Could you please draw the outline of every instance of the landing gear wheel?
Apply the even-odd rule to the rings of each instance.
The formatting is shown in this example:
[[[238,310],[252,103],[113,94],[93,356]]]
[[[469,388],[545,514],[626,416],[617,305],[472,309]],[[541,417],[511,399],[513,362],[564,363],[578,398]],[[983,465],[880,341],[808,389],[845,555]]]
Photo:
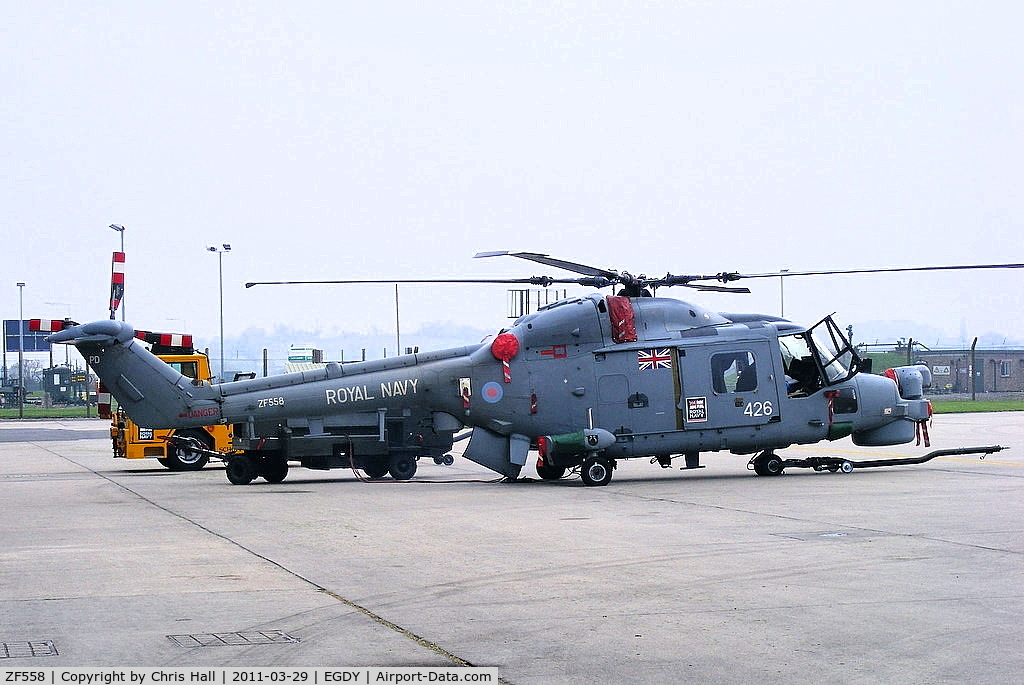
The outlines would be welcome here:
[[[537,472],[540,477],[545,480],[559,480],[565,475],[566,469],[565,467],[547,465],[538,463],[536,467]]]
[[[840,468],[844,474],[848,474],[852,472],[854,467],[852,463],[848,461],[844,461]]]
[[[190,445],[205,449],[213,449],[211,437],[204,431],[196,430],[175,431],[175,437],[180,440],[176,442],[169,442],[167,446],[167,457],[158,461],[172,471],[193,471],[200,470],[208,463],[209,459],[206,455],[197,450],[191,449]]]
[[[771,452],[762,452],[755,457],[752,462],[755,473],[760,476],[777,476],[782,474],[784,469],[783,460],[775,454]]]
[[[366,474],[368,478],[375,480],[380,479],[387,475],[388,471],[388,462],[382,458],[370,458],[363,466],[363,470]]]
[[[267,482],[274,483],[279,483],[285,480],[287,476],[289,468],[287,460],[279,458],[269,458],[264,460],[260,470],[260,474]]]
[[[226,468],[226,474],[229,481],[235,485],[248,485],[256,478],[257,474],[255,466],[251,458],[243,455],[239,455],[231,458],[227,463]]]
[[[417,470],[417,466],[415,458],[410,455],[395,455],[391,457],[388,470],[395,480],[408,480],[412,478]]]
[[[613,470],[613,463],[609,460],[603,457],[590,457],[583,461],[580,473],[584,484],[590,486],[603,486],[608,484],[612,478]]]

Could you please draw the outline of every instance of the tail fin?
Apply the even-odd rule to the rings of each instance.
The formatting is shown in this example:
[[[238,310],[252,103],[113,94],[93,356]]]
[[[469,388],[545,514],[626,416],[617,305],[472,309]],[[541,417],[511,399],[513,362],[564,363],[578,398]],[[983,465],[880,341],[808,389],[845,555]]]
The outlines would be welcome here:
[[[142,426],[161,429],[210,425],[219,421],[221,415],[219,390],[213,386],[195,383],[175,370],[151,353],[136,339],[133,327],[128,324],[114,320],[102,320],[65,329],[46,338],[48,342],[74,344],[105,386],[134,422]]]

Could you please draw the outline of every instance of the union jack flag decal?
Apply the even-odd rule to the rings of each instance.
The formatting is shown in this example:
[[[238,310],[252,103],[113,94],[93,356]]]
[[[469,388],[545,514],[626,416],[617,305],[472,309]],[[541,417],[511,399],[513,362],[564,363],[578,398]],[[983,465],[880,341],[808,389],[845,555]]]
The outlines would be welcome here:
[[[672,369],[672,357],[670,348],[662,348],[660,349],[638,350],[638,362],[639,370],[668,369]]]

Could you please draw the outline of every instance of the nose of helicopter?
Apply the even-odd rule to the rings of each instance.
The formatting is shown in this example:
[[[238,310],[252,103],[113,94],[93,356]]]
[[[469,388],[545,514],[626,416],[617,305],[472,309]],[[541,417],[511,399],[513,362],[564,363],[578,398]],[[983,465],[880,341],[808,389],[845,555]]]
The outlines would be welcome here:
[[[891,369],[884,375],[860,374],[856,376],[858,386],[859,406],[857,418],[854,423],[852,437],[855,444],[862,446],[883,446],[901,444],[912,441],[932,414],[930,402],[923,397],[923,390],[931,381],[926,368],[915,366]]]
[[[892,368],[885,371],[883,375],[896,382],[900,397],[907,399],[922,399],[924,389],[931,386],[931,373],[927,366],[923,364]]]

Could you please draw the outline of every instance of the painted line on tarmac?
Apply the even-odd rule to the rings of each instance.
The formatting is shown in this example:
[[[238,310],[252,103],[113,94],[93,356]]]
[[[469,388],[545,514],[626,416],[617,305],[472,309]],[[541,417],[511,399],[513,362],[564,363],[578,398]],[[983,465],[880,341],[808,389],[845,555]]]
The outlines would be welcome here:
[[[447,659],[461,666],[474,667],[472,663],[455,655],[437,644],[422,637],[384,618],[378,614],[332,591],[317,585],[307,579],[301,579],[315,586],[320,592],[361,613],[383,626],[392,630]],[[287,569],[283,569],[291,573],[295,574]],[[277,563],[268,559],[272,563]]]

